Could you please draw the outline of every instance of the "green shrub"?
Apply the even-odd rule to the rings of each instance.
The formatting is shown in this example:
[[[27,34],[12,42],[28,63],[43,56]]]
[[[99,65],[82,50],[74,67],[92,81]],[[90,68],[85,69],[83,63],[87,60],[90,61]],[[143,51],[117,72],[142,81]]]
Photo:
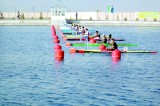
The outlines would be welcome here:
[[[90,20],[92,20],[92,17],[90,17]]]
[[[136,21],[139,21],[139,18],[136,18]]]
[[[127,18],[124,18],[124,21],[127,21]]]
[[[154,17],[154,21],[157,21],[156,17],[155,19]]]
[[[119,15],[117,15],[117,21],[119,21]]]
[[[108,13],[105,17],[106,20],[108,20]]]
[[[43,19],[42,12],[40,12],[40,16],[39,19]]]
[[[108,20],[108,17],[104,18],[107,20]]]

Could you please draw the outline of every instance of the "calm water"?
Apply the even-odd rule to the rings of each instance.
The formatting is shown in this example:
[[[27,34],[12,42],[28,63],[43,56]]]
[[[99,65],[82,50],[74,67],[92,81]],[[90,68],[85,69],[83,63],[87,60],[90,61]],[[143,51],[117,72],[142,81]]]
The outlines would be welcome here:
[[[160,28],[158,27],[90,27],[96,30],[103,31],[107,34],[112,34],[116,38],[124,38],[126,39],[125,43],[129,43],[138,44],[138,47],[129,47],[129,50],[153,50],[158,51],[158,54],[122,54],[122,59],[118,62],[112,61],[110,54],[95,54],[91,53],[87,54],[69,54],[69,49],[61,39],[61,43],[62,47],[65,52],[65,57],[64,61],[60,62],[54,60],[54,46],[51,35],[50,26],[0,26],[0,106],[38,106],[36,105],[44,106],[106,106],[110,105],[143,106],[156,106],[160,105],[160,57]],[[94,47],[90,47],[91,50]]]

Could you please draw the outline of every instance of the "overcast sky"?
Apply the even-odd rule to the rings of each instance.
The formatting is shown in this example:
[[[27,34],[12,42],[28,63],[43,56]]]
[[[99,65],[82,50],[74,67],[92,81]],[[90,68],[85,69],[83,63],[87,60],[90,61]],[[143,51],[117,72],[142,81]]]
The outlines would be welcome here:
[[[84,11],[97,11],[95,10],[103,11],[107,11],[107,9],[108,5],[109,5],[113,6],[115,11],[120,12],[130,12],[147,11],[156,11],[160,12],[160,0],[61,0],[61,2],[62,6],[66,7],[67,11],[79,11],[77,12]],[[7,11],[11,12],[18,11],[28,12],[37,11],[39,12],[50,11],[50,8],[56,5],[58,5],[60,0],[0,0],[0,11],[4,12]]]

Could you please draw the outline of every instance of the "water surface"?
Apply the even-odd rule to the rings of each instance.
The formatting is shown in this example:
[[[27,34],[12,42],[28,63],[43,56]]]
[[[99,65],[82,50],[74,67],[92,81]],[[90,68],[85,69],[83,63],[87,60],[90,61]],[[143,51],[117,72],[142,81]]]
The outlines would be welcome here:
[[[85,54],[69,54],[69,48],[65,46],[65,42],[60,37],[62,47],[65,52],[65,59],[61,62],[55,61],[54,56],[54,44],[51,35],[50,26],[0,26],[0,105],[9,106],[31,106],[29,105],[38,106],[36,105],[45,106],[96,106],[119,105],[127,105],[139,106],[146,105],[151,106],[156,106],[160,105],[160,69],[160,53],[159,55],[160,48],[159,44],[160,38],[160,27],[97,27],[93,26],[92,29],[103,31],[107,34],[112,34],[116,38],[124,38],[126,39],[125,43],[139,44],[137,47],[129,47],[128,50],[153,50],[159,52],[156,54],[122,54],[122,59],[118,62],[113,61],[110,54],[95,54],[91,53]],[[76,47],[82,49],[86,47]],[[89,47],[89,49],[94,49],[93,47]],[[116,43],[122,43],[121,41]],[[121,46],[119,49],[123,49]]]

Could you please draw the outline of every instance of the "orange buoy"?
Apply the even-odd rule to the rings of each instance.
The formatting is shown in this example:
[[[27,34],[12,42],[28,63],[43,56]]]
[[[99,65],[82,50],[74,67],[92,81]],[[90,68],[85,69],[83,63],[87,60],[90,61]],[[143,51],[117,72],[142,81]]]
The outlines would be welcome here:
[[[102,44],[98,47],[101,51],[102,51],[106,50],[106,46]]]
[[[63,41],[67,41],[67,38],[66,37],[62,38],[65,40]]]
[[[61,45],[58,44],[54,46],[54,50],[62,49]]]
[[[62,35],[62,39],[63,38],[66,36]]]
[[[60,43],[60,40],[58,39],[54,39],[54,43]]]
[[[91,43],[93,44],[97,42],[96,41],[95,39],[91,39],[90,42]]]
[[[74,48],[70,48],[70,53],[76,53],[76,49]]]
[[[112,58],[122,59],[121,58],[121,51],[116,49],[117,50],[112,51]]]
[[[66,46],[71,46],[71,44],[70,43],[66,43]]]
[[[63,60],[64,58],[64,51],[60,49],[58,49],[55,53],[55,59],[58,60]]]

